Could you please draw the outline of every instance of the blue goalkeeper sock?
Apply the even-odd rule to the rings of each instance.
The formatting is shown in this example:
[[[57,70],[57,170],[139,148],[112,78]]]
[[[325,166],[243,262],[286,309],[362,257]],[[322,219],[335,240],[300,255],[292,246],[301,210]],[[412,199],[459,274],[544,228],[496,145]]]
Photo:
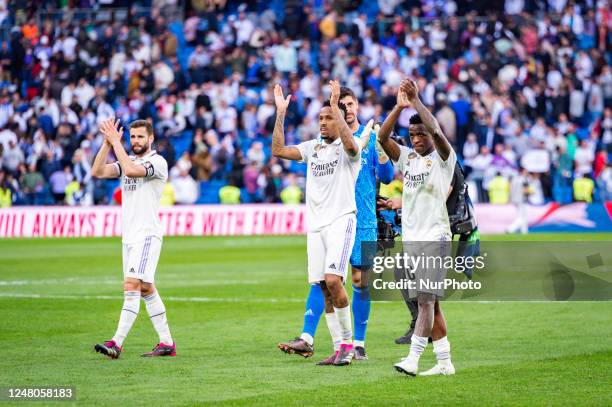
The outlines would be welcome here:
[[[325,302],[322,290],[319,284],[312,284],[306,301],[306,310],[304,314],[304,323],[301,338],[312,345],[314,341],[314,338],[317,327],[325,308]]]
[[[365,343],[366,330],[370,312],[371,302],[369,290],[369,287],[357,287],[353,284],[352,310],[354,318],[354,345],[364,347]]]

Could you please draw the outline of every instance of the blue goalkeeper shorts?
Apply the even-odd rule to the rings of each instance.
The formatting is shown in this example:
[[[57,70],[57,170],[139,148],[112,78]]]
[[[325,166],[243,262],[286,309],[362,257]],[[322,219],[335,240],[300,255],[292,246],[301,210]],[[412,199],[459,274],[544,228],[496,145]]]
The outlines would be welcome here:
[[[361,268],[362,264],[362,242],[377,242],[377,228],[359,228],[359,226],[356,230],[355,242],[353,248],[350,259],[350,265],[357,268]]]

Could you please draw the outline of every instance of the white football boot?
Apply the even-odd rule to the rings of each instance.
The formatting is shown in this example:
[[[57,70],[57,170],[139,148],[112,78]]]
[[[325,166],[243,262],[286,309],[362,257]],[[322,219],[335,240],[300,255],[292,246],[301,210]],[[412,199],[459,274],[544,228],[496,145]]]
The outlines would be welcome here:
[[[400,359],[402,360],[394,365],[394,366],[397,371],[411,376],[416,376],[418,371],[418,360],[413,360],[408,357]]]
[[[442,363],[438,362],[435,366],[428,370],[419,374],[421,376],[444,375],[451,375],[455,374],[455,368],[449,360],[447,363]]]

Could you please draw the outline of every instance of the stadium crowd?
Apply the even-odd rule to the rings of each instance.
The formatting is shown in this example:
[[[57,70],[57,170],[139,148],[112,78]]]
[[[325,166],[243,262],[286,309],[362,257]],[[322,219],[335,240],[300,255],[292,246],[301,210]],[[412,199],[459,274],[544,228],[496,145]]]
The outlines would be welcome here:
[[[304,182],[304,166],[273,159],[269,149],[275,116],[272,85],[280,82],[293,99],[287,117],[287,143],[298,143],[318,136],[318,113],[326,96],[328,79],[337,78],[360,98],[360,122],[382,121],[395,102],[398,85],[404,76],[416,77],[425,103],[432,108],[463,163],[476,201],[504,204],[513,201],[512,179],[526,169],[530,203],[612,200],[612,12],[608,1],[509,0],[497,11],[485,2],[420,0],[342,1],[254,1],[243,4],[221,1],[190,3],[184,21],[172,21],[162,4],[128,9],[125,18],[103,19],[102,14],[82,13],[59,19],[35,18],[36,8],[26,2],[0,1],[0,26],[8,28],[0,49],[0,205],[33,204],[92,205],[112,202],[117,182],[92,178],[92,160],[103,139],[98,130],[99,122],[116,115],[124,124],[136,119],[151,119],[156,130],[156,150],[168,161],[171,177],[163,199],[164,204],[263,202],[299,203]],[[406,139],[408,119],[414,112],[406,109],[399,121],[397,136]],[[118,3],[89,1],[75,3],[100,10]],[[70,7],[64,0],[54,6]]]

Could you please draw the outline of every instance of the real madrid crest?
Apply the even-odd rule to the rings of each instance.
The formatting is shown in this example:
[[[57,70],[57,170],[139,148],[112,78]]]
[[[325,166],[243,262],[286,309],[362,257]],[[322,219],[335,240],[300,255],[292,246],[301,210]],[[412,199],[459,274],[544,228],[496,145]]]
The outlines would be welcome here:
[[[425,165],[426,163],[426,167],[428,170],[432,168],[433,163],[432,160],[428,159],[427,158]]]

